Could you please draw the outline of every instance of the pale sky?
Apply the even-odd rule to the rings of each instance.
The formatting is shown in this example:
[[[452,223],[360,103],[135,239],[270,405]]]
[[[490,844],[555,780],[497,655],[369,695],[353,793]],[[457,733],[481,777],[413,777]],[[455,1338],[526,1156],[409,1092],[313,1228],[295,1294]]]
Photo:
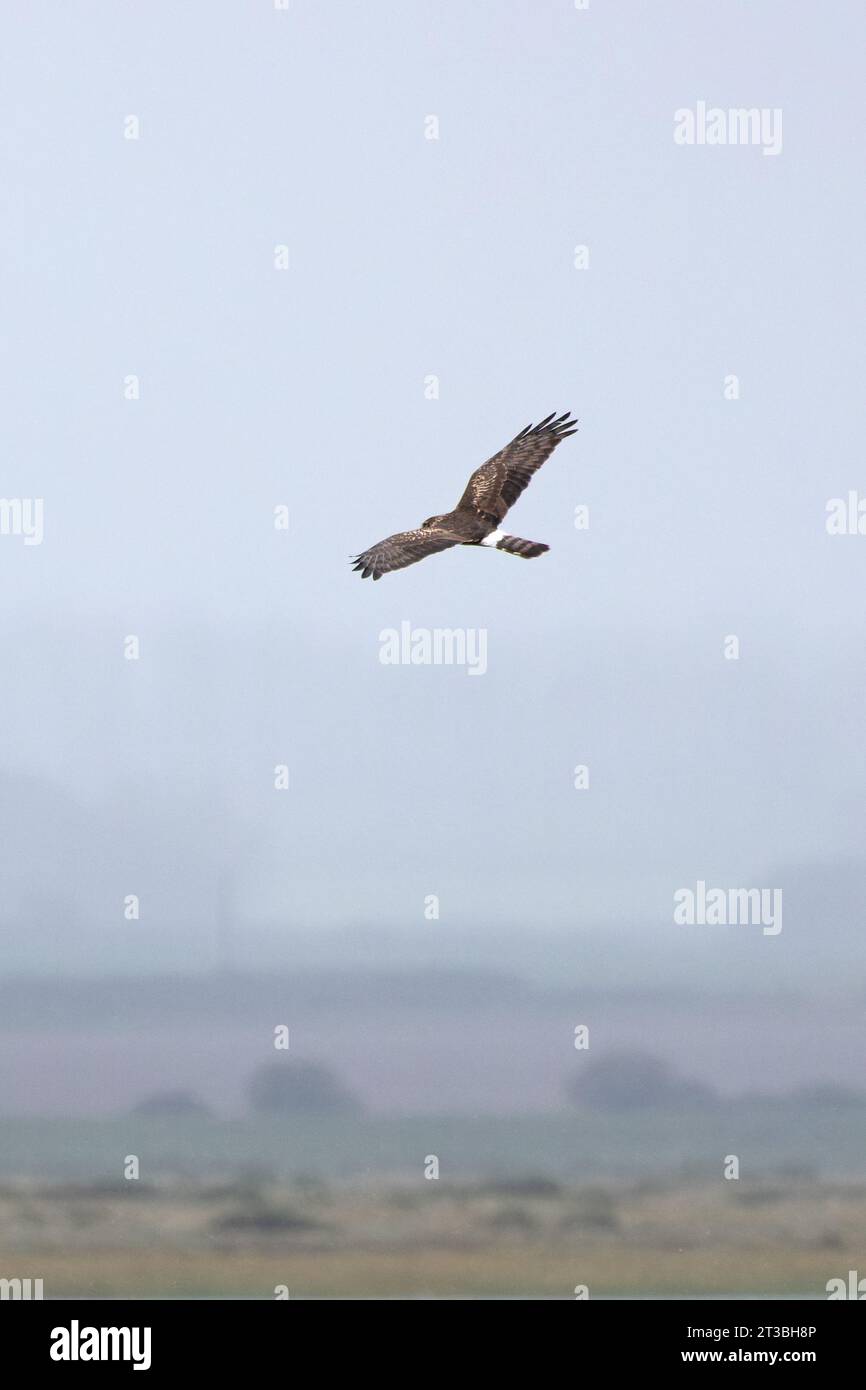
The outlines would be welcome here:
[[[826,501],[866,487],[861,414],[863,289],[862,6],[665,4],[430,0],[381,3],[107,3],[5,7],[0,24],[6,71],[0,101],[4,457],[0,496],[45,499],[43,544],[0,535],[3,840],[0,873],[9,964],[196,962],[208,933],[218,868],[228,859],[240,916],[271,924],[276,941],[301,928],[417,922],[425,895],[440,895],[443,925],[468,933],[546,925],[571,933],[611,919],[647,935],[670,917],[673,890],[701,878],[749,888],[862,853],[865,536],[827,536]],[[457,549],[372,585],[350,572],[348,555],[455,504],[471,471],[526,424],[558,409],[581,419],[508,517],[508,529],[552,546],[540,561]],[[488,672],[380,665],[379,633],[401,624],[487,630]],[[674,111],[697,104],[782,110],[783,150],[676,145]],[[127,958],[111,936],[123,895],[141,891],[154,933]],[[273,790],[274,765],[290,767],[289,791]],[[590,767],[590,790],[574,790],[574,765]],[[128,634],[140,637],[140,661],[123,660]],[[272,526],[277,505],[289,507],[288,533]],[[740,660],[723,659],[729,634],[740,637]],[[124,399],[124,379],[135,374],[141,399]],[[589,531],[573,527],[580,504],[589,507]]]

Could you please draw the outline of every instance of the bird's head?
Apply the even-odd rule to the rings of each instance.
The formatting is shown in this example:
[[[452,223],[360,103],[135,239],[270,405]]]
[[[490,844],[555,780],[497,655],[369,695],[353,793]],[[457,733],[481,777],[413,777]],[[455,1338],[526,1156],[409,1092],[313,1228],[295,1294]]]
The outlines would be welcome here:
[[[440,515],[435,515],[428,518],[421,523],[421,529],[429,529],[434,527],[439,523],[443,521],[444,517]]]

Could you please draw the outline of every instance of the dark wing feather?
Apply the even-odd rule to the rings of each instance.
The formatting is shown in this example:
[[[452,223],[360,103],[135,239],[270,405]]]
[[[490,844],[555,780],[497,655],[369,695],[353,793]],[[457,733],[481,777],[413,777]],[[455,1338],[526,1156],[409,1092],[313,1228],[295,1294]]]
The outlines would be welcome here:
[[[466,538],[443,529],[420,528],[415,530],[394,534],[355,557],[354,570],[361,572],[363,578],[371,576],[376,581],[385,573],[403,568],[415,563],[432,554],[461,543]]]
[[[466,489],[457,506],[457,510],[472,510],[500,522],[528,484],[534,474],[550,455],[561,440],[576,432],[577,423],[568,412],[555,419],[553,414],[535,426],[528,426],[498,453],[482,465],[472,474]]]

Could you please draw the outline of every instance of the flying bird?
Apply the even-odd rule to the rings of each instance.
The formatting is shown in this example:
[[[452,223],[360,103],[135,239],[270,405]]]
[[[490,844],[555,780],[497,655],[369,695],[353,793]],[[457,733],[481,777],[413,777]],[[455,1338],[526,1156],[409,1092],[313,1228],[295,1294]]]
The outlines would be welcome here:
[[[409,566],[435,553],[457,545],[485,545],[525,558],[534,558],[548,551],[548,545],[505,534],[499,528],[508,511],[561,440],[576,432],[577,422],[567,412],[556,419],[552,413],[537,425],[524,428],[514,439],[473,473],[454,511],[428,518],[416,529],[391,535],[355,557],[353,567],[364,578],[380,579],[383,574]]]

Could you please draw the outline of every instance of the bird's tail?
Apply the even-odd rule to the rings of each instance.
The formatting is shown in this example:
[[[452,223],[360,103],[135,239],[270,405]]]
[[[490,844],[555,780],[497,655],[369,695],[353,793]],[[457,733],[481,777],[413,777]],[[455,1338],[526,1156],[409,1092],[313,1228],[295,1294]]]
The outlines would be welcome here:
[[[550,547],[544,543],[536,542],[509,535],[503,535],[496,543],[496,549],[525,558],[535,558],[548,551]]]

